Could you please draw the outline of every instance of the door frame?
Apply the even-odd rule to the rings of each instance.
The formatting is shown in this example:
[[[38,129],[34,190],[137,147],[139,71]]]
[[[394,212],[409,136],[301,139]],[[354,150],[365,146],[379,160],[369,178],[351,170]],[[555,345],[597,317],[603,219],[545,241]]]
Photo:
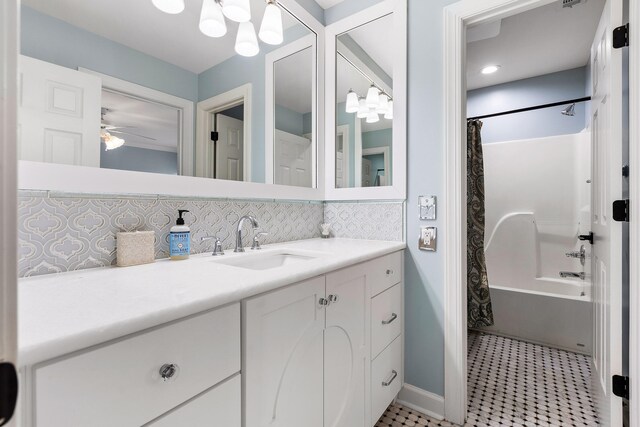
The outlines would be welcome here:
[[[390,161],[390,156],[391,152],[390,147],[374,147],[372,148],[368,148],[362,149],[362,157],[369,155],[382,154],[384,163],[385,171],[385,175],[388,177],[393,176],[389,172],[391,162]],[[390,185],[388,182],[386,185]]]
[[[444,329],[445,352],[444,381],[444,393],[445,419],[462,425],[466,417],[467,390],[466,293],[466,134],[466,27],[506,17],[552,3],[554,0],[462,0],[444,8],[444,40],[443,61],[445,128],[445,148],[444,157],[445,181],[443,211],[443,225],[447,232],[443,234],[443,245],[445,262]],[[638,150],[638,140],[640,136],[640,124],[632,119],[640,114],[640,58],[640,36],[631,30],[630,71],[630,151],[630,171],[636,171],[630,177],[630,198],[632,202],[632,212],[640,212],[640,192],[637,171],[640,167],[640,154]],[[640,388],[638,373],[640,352],[639,324],[640,293],[637,288],[640,272],[637,264],[631,264],[631,299],[630,303],[631,323],[630,352],[631,391]],[[630,259],[639,259],[640,253],[638,224],[632,221],[630,235]],[[640,427],[640,397],[632,392],[630,405],[631,426]],[[640,22],[639,1],[631,0],[630,27],[635,28]]]
[[[251,130],[252,126],[252,84],[248,83],[230,90],[197,103],[196,111],[196,141],[195,176],[214,178],[210,173],[209,160],[213,158],[209,134],[209,130],[213,128],[213,116],[214,114],[243,103],[243,132],[244,136],[243,159],[243,182],[250,182],[252,175],[252,134]]]
[[[18,101],[18,83],[19,33],[18,28],[20,12],[18,0],[4,0],[0,5],[0,55],[4,60],[0,62],[0,216],[2,235],[0,240],[3,256],[0,262],[0,361],[12,363],[17,366],[17,243],[17,123]],[[18,426],[18,409],[7,426]]]
[[[350,162],[350,125],[338,125],[337,128],[337,135],[342,135],[343,139],[343,157],[342,161],[343,165],[343,185],[341,188],[348,186],[349,181],[351,173]]]

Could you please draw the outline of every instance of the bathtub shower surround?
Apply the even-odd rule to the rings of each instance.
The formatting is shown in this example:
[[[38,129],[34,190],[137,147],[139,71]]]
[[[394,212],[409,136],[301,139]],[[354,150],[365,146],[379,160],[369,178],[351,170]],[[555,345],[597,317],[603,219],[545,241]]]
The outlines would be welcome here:
[[[332,235],[336,237],[377,240],[404,241],[404,227],[403,223],[404,213],[404,202],[400,201],[350,202],[343,202],[333,201],[325,203],[324,218],[326,223],[330,223],[332,228]]]
[[[86,195],[51,193],[44,191],[20,191],[19,196],[19,276],[24,277],[114,265],[116,258],[116,233],[120,231],[155,231],[155,258],[166,258],[169,250],[168,235],[179,209],[190,210],[184,217],[192,232],[192,254],[212,251],[212,241],[202,242],[200,238],[218,233],[225,250],[233,249],[235,243],[234,234],[238,219],[244,215],[252,215],[258,220],[260,229],[269,233],[260,240],[264,244],[275,243],[320,237],[319,223],[331,223],[335,236],[397,241],[403,241],[403,202],[387,203],[379,202],[349,204],[295,201],[290,202],[246,200],[178,198]],[[250,237],[245,237],[244,245],[250,245]]]
[[[199,253],[211,250],[211,241],[201,242],[201,238],[218,233],[225,249],[233,249],[235,228],[240,217],[244,215],[251,215],[259,220],[260,229],[270,233],[261,240],[265,244],[319,237],[318,224],[323,223],[323,206],[321,202],[282,202],[268,201],[159,198],[155,197],[141,198],[66,195],[52,194],[45,192],[21,192],[19,196],[19,275],[23,277],[113,265],[116,258],[116,232],[122,231],[146,230],[155,232],[155,258],[164,258],[168,256],[168,234],[175,221],[178,209],[188,209],[190,213],[185,214],[185,222],[191,227],[192,239],[192,253]],[[244,244],[250,245],[250,238],[246,237]]]

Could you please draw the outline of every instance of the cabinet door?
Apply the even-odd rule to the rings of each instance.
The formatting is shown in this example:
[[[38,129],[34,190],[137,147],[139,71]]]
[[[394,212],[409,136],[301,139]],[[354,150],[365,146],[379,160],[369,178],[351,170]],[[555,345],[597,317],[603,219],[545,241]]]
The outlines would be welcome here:
[[[318,301],[325,296],[325,277],[320,277],[251,299],[244,302],[244,364],[243,371],[245,402],[245,427],[265,427],[269,426],[290,427],[294,426],[323,427],[323,331],[325,319],[325,309]]]
[[[367,287],[366,268],[362,265],[349,268],[327,275],[327,298],[331,301],[326,310],[325,351],[325,388],[324,392],[325,404],[325,427],[359,427],[369,425],[368,415],[369,369],[369,365],[370,295]]]

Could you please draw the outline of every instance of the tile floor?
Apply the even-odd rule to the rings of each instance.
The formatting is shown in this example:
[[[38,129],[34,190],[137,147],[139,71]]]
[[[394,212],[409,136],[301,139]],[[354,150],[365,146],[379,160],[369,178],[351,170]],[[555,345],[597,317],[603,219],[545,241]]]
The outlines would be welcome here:
[[[585,427],[598,425],[596,410],[590,392],[590,362],[587,356],[493,335],[469,332],[468,341],[468,392],[469,408],[466,426],[473,427],[496,426],[567,426]],[[454,425],[445,421],[439,421],[400,405],[392,404],[375,427],[428,426],[439,426],[448,427]]]

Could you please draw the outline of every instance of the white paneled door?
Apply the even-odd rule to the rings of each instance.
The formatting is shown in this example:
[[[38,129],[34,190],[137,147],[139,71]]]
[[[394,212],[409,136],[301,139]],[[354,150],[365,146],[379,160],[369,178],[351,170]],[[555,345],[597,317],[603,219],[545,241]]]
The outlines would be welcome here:
[[[309,139],[296,135],[278,130],[274,131],[274,184],[306,187],[311,187],[312,183],[312,145]]]
[[[20,77],[18,155],[21,160],[96,167],[100,167],[101,81],[99,77],[21,55],[20,60]]]
[[[216,178],[221,179],[239,181],[243,181],[244,175],[244,167],[243,163],[244,149],[244,122],[240,120],[220,114],[216,114],[216,128],[218,132],[219,138],[217,142],[216,165]]]
[[[592,268],[594,311],[594,340],[593,361],[595,368],[593,379],[602,426],[622,426],[622,399],[612,394],[612,375],[622,374],[622,302],[621,298],[622,282],[622,225],[612,219],[612,202],[622,196],[622,124],[621,119],[622,97],[622,52],[612,47],[612,31],[622,22],[622,0],[607,0],[591,50],[592,94],[591,109],[592,133],[592,230],[594,237],[592,249]]]

